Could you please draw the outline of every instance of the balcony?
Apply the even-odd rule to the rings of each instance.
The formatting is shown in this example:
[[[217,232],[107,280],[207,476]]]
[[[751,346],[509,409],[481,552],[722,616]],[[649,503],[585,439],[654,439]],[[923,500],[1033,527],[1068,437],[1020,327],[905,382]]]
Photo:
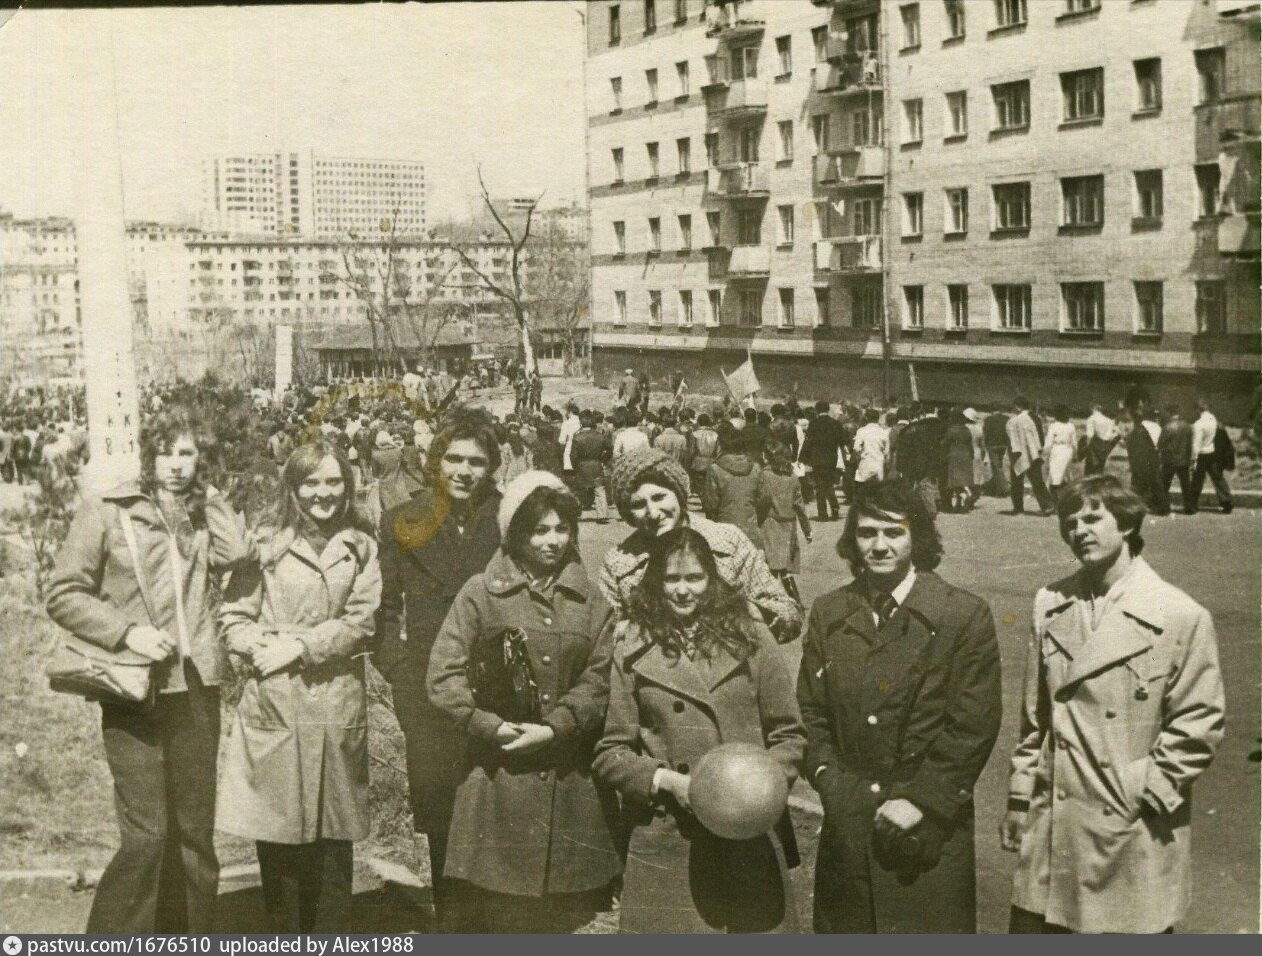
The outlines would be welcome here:
[[[756,79],[732,80],[725,88],[717,87],[707,103],[711,115],[728,119],[740,119],[754,114],[765,113],[767,109],[767,86],[765,82]]]
[[[1260,241],[1260,231],[1259,212],[1231,214],[1222,219],[1218,225],[1218,251],[1221,255],[1256,260],[1262,248]]]
[[[879,271],[882,267],[882,245],[880,236],[843,236],[820,239],[814,243],[815,271],[823,273],[855,274]]]
[[[756,163],[740,163],[734,166],[707,170],[707,191],[728,199],[749,199],[753,200],[766,199],[769,195],[769,174],[766,168]]]
[[[706,33],[707,37],[727,42],[751,39],[761,35],[765,28],[765,19],[764,0],[719,0],[708,7],[706,12],[709,23]]]
[[[880,147],[865,146],[848,149],[844,152],[816,155],[815,160],[815,181],[817,185],[835,188],[851,187],[878,184],[884,177],[884,150]]]
[[[701,86],[702,91],[707,91],[726,87],[730,81],[730,71],[727,59],[718,54],[705,55],[706,77]]]
[[[738,245],[732,249],[727,268],[727,277],[731,279],[760,279],[768,277],[770,272],[770,247],[759,245]]]
[[[1214,161],[1225,145],[1246,140],[1256,140],[1262,127],[1262,100],[1255,95],[1214,101],[1195,106],[1195,146],[1197,161],[1202,162]]]

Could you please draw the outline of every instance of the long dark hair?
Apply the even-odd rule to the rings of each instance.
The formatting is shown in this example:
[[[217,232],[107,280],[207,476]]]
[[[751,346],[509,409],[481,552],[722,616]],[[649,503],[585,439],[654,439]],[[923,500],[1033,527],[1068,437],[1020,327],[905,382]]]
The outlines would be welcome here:
[[[346,455],[336,443],[323,439],[317,439],[300,444],[289,456],[282,470],[274,523],[277,529],[289,529],[297,531],[305,518],[296,494],[306,478],[317,470],[326,457],[333,457],[337,463],[344,485],[344,499],[333,526],[334,532],[349,526],[368,533],[372,531],[370,524],[361,514],[356,506],[356,491],[355,472]]]
[[[571,535],[569,549],[562,563],[572,560],[580,560],[578,545],[580,505],[570,492],[549,487],[539,487],[530,492],[524,499],[512,516],[502,542],[502,550],[520,564],[534,530],[544,517],[554,511],[569,530]]]
[[[697,628],[692,640],[703,655],[719,646],[740,661],[754,655],[758,645],[757,626],[742,595],[719,575],[713,553],[706,539],[694,529],[682,525],[653,540],[644,577],[629,596],[628,617],[651,642],[661,647],[668,656],[677,658],[683,649],[683,631],[664,595],[664,578],[669,561],[675,554],[692,554],[709,577],[709,586],[701,599],[696,617]]]
[[[154,501],[159,487],[155,468],[156,456],[169,453],[176,441],[185,436],[191,437],[198,450],[198,462],[184,499],[185,509],[194,528],[205,528],[205,507],[209,472],[217,460],[219,448],[212,430],[206,427],[190,409],[182,406],[173,406],[159,412],[143,424],[140,435],[140,456],[141,460],[140,489]]]
[[[943,554],[943,545],[935,524],[934,515],[928,508],[922,495],[907,481],[900,479],[888,479],[878,483],[858,486],[855,502],[851,507],[841,536],[837,544],[837,553],[848,563],[855,578],[859,578],[864,572],[864,565],[856,541],[858,519],[862,516],[880,519],[904,518],[908,523],[912,540],[912,565],[918,571],[932,571],[938,566]]]

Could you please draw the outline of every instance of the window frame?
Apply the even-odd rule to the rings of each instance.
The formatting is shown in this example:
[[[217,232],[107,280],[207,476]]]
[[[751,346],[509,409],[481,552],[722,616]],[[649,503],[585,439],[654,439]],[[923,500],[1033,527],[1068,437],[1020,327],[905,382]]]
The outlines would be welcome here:
[[[794,121],[790,119],[777,121],[778,145],[778,162],[785,163],[792,163],[794,159],[795,148],[794,143]]]
[[[1062,122],[1067,124],[1092,122],[1102,120],[1105,115],[1105,88],[1103,67],[1095,67],[1086,69],[1060,73],[1062,93]],[[1094,107],[1092,112],[1085,111]]]
[[[906,331],[924,331],[924,284],[910,284],[902,286],[902,301],[901,330]]]
[[[662,241],[661,218],[660,216],[647,217],[648,237],[649,235],[647,251],[652,254],[660,254],[662,250]]]
[[[1148,57],[1132,61],[1135,84],[1135,102],[1134,113],[1142,115],[1159,113],[1162,109],[1163,94],[1162,57]],[[1141,69],[1155,65],[1154,76],[1144,76]],[[1156,89],[1151,103],[1145,100],[1145,89]]]
[[[645,76],[647,95],[646,106],[654,106],[658,103],[659,97],[659,80],[658,69],[655,67],[645,69]]]
[[[686,253],[691,252],[693,244],[692,229],[692,215],[688,213],[677,214],[677,226],[680,238],[680,244],[679,248],[682,253]]]
[[[663,318],[662,297],[661,290],[648,290],[648,325],[652,327],[661,327]]]
[[[621,29],[620,4],[613,4],[608,7],[608,46],[618,46],[621,42]]]
[[[902,145],[908,146],[922,144],[924,132],[924,121],[923,98],[916,97],[907,99],[902,101],[903,113],[903,132]]]
[[[762,312],[764,295],[761,289],[741,289],[739,301],[740,309],[740,325],[746,327],[761,327],[763,323]]]
[[[994,4],[996,25],[995,29],[1000,30],[1021,26],[1028,24],[1028,6],[1026,0],[995,0]],[[1015,17],[1011,15],[1015,12]]]
[[[946,285],[947,312],[946,317],[946,332],[966,332],[969,328],[969,286],[965,283],[952,283]]]
[[[954,236],[967,235],[969,222],[969,189],[966,185],[962,187],[944,187],[944,235]],[[962,196],[963,202],[957,204],[954,199],[958,196]]]
[[[721,326],[722,322],[722,289],[708,289],[706,303],[707,308],[706,325],[711,328]]]
[[[1061,226],[1070,229],[1098,229],[1103,227],[1105,218],[1105,186],[1103,173],[1077,176],[1061,177]],[[1094,218],[1088,218],[1092,213],[1096,213]]]
[[[627,315],[626,294],[626,290],[614,290],[615,307],[613,324],[617,326],[627,326]]]
[[[851,234],[857,236],[880,236],[882,229],[882,212],[881,208],[882,200],[878,198],[863,197],[855,199],[851,205]],[[861,232],[861,222],[864,228]]]
[[[611,159],[614,169],[614,175],[613,184],[620,184],[625,182],[625,155],[623,147],[611,147]]]
[[[792,58],[792,38],[789,33],[775,38],[775,44],[778,68],[777,79],[790,77],[793,71]]]
[[[1133,218],[1146,222],[1162,222],[1164,218],[1164,170],[1160,168],[1132,170],[1133,198]],[[1156,198],[1155,211],[1146,208],[1145,197],[1155,194]],[[1152,187],[1151,178],[1155,178],[1155,191]],[[1141,181],[1141,177],[1150,177],[1148,182]]]
[[[1019,79],[991,85],[993,129],[998,132],[1028,130],[1031,125],[1031,114],[1032,110],[1029,79]],[[1012,122],[1013,116],[1020,114],[1022,122]],[[1006,123],[1004,117],[1004,113],[1008,114]]]
[[[780,328],[794,328],[796,324],[796,313],[795,290],[791,287],[778,287],[778,324]]]
[[[782,246],[791,246],[795,243],[796,225],[795,208],[793,204],[779,204],[777,208],[777,245]]]
[[[1061,318],[1060,332],[1074,334],[1102,334],[1105,330],[1106,315],[1105,308],[1105,283],[1101,281],[1060,282]],[[1085,315],[1082,311],[1085,307],[1089,307]]]
[[[899,8],[900,16],[902,23],[902,44],[899,51],[912,51],[920,48],[922,38],[921,31],[920,2],[904,3]]]
[[[967,17],[966,8],[962,0],[944,0],[947,26],[947,36],[945,42],[962,40],[966,38],[967,32]]]
[[[693,295],[692,290],[679,289],[678,292],[679,304],[678,325],[682,327],[689,328],[693,326],[694,322],[694,312]]]
[[[1032,285],[1028,283],[995,283],[991,286],[993,309],[994,307],[992,331],[1029,333],[1032,329]],[[1018,307],[1020,323],[1015,324],[1011,321],[1014,301]]]
[[[692,171],[691,160],[691,137],[685,136],[676,139],[678,171],[681,176],[690,175]]]
[[[675,65],[676,69],[677,82],[679,90],[677,97],[681,99],[691,96],[690,64],[686,59],[681,61],[677,61]]]
[[[648,167],[648,173],[645,179],[652,180],[656,180],[660,178],[660,141],[650,141],[645,144]]]
[[[924,191],[910,191],[902,193],[903,203],[903,238],[922,238],[924,234]]]
[[[1227,333],[1226,293],[1226,283],[1222,280],[1197,280],[1195,284],[1195,312],[1198,335],[1222,335]],[[1213,295],[1206,295],[1212,291]]]
[[[944,93],[946,129],[944,140],[961,140],[968,137],[968,90],[956,90]]]
[[[1132,284],[1134,300],[1134,314],[1133,335],[1159,336],[1164,333],[1164,282],[1160,280],[1134,280]],[[1146,306],[1152,307],[1155,303],[1155,322],[1151,323],[1145,321],[1147,315]],[[1155,291],[1155,296],[1145,295]]]
[[[615,256],[626,256],[626,235],[625,220],[613,220],[612,225],[615,242]]]
[[[1029,180],[1011,182],[997,183],[991,184],[992,211],[992,220],[991,227],[993,232],[1010,232],[1027,231],[1031,228],[1032,212],[1032,185]],[[1022,222],[1004,222],[1004,210],[1012,208],[1015,204],[1009,196],[1009,192],[1021,200],[1019,206],[1022,212]]]

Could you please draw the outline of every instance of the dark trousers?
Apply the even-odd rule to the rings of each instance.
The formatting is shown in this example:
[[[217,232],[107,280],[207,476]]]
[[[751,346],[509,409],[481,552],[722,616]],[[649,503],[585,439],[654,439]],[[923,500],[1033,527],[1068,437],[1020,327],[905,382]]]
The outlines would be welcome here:
[[[828,518],[837,518],[839,514],[839,506],[835,491],[837,480],[837,472],[835,468],[829,468],[816,465],[812,471],[817,509],[817,517],[821,520]]]
[[[1010,467],[1011,499],[1014,511],[1021,514],[1024,510],[1024,488],[1026,477],[1030,482],[1031,488],[1041,509],[1047,511],[1053,507],[1052,497],[1043,478],[1041,460],[1034,460],[1024,475],[1017,474],[1015,470]]]
[[[212,933],[219,869],[213,843],[213,831],[220,710],[218,688],[204,687],[191,663],[184,665],[188,692],[160,695],[154,710],[146,714],[122,707],[102,705],[104,751],[113,778],[116,815],[122,841],[97,886],[86,929],[90,933]]]
[[[1086,445],[1084,460],[1084,471],[1085,475],[1099,474],[1104,472],[1111,452],[1118,442],[1117,438],[1107,441],[1093,437]]]
[[[1168,497],[1173,480],[1177,477],[1184,508],[1190,507],[1191,474],[1188,464],[1176,464],[1162,463],[1160,467],[1160,482]]]
[[[1150,513],[1156,516],[1164,516],[1169,514],[1170,508],[1168,493],[1168,481],[1163,482],[1159,466],[1155,462],[1133,469],[1131,478],[1132,490],[1142,498]]]
[[[992,475],[990,485],[990,492],[997,496],[1006,496],[1009,492],[1009,483],[1007,479],[1008,473],[1004,466],[1007,446],[988,446],[988,450],[991,466]]]
[[[1190,499],[1185,498],[1184,507],[1188,513],[1195,513],[1199,508],[1200,497],[1206,475],[1210,477],[1214,487],[1220,507],[1225,513],[1232,509],[1232,498],[1230,489],[1216,455],[1212,454],[1197,455],[1191,480]]]
[[[309,843],[293,845],[258,841],[256,845],[260,869],[264,905],[271,933],[344,933],[348,929],[352,892],[353,864],[353,845],[350,841],[321,839]]]
[[[1009,934],[1070,934],[1074,932],[1065,926],[1048,922],[1042,914],[1036,913],[1015,906],[1011,908]],[[1163,930],[1163,934],[1173,934],[1173,927],[1169,927]]]

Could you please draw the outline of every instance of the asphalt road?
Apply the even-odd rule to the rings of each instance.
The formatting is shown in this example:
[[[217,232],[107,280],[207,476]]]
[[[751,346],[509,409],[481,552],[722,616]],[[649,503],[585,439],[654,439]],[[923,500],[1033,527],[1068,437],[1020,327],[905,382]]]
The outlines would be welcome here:
[[[1238,510],[1228,517],[1214,512],[1146,520],[1144,555],[1156,571],[1209,609],[1216,623],[1228,703],[1228,733],[1215,761],[1195,786],[1193,835],[1194,899],[1188,919],[1177,928],[1181,932],[1258,932],[1260,791],[1258,762],[1249,758],[1260,746],[1260,627],[1262,548],[1262,512]],[[985,498],[973,513],[938,518],[946,553],[938,572],[951,583],[977,593],[990,603],[998,629],[1004,680],[1004,721],[999,741],[976,790],[979,929],[983,932],[1006,931],[1014,856],[999,849],[997,831],[1006,798],[1007,759],[1016,736],[1024,659],[1033,596],[1039,587],[1072,571],[1076,567],[1051,518],[1000,514],[1007,502]],[[798,584],[805,603],[846,582],[850,576],[834,549],[843,524],[838,522],[813,525],[814,540],[805,550]],[[589,567],[597,567],[605,551],[627,533],[628,527],[614,521],[604,527],[588,521],[580,529],[581,550]],[[800,641],[785,647],[795,669],[800,657]],[[815,795],[800,783],[796,793],[809,800]]]

